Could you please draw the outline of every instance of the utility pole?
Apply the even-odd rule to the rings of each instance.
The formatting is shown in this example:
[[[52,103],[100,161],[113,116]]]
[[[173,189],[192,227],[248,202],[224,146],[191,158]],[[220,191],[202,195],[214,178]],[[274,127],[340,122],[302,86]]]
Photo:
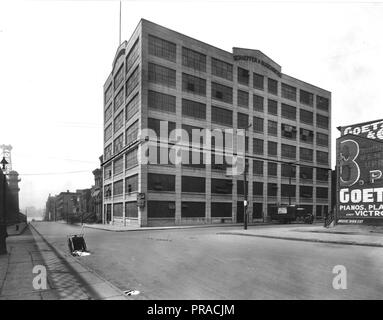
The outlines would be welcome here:
[[[247,199],[247,179],[246,181],[247,167],[246,158],[244,158],[245,165],[244,170],[244,230],[247,230],[247,219],[248,221],[247,214],[247,204],[248,206]]]
[[[248,124],[244,129],[245,130],[244,133],[244,204],[243,202],[244,208],[244,230],[247,230],[248,221],[247,212],[248,201],[247,200],[247,183],[246,176],[247,172],[246,153],[246,130],[252,126],[252,124]]]
[[[289,182],[289,207],[291,204],[291,195],[292,191],[291,193],[292,189],[291,191],[292,174],[292,165],[290,162]]]
[[[291,196],[292,190],[291,186],[292,178],[293,169],[293,165],[297,165],[297,163],[295,162],[290,162],[288,163],[290,168],[289,177],[289,205],[291,205]]]

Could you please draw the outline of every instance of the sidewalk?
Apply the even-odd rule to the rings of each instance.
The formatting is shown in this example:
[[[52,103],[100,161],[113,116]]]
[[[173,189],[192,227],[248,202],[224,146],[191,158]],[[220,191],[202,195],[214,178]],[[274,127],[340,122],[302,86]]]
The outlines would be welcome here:
[[[337,226],[333,228],[324,228],[323,226],[314,225],[305,227],[287,226],[283,228],[271,229],[273,228],[257,228],[252,226],[247,229],[249,230],[242,230],[226,232],[220,232],[216,234],[229,235],[248,236],[268,238],[288,240],[302,241],[337,244],[366,246],[379,247],[383,247],[383,230],[374,227],[358,226]]]
[[[19,235],[23,233],[27,226],[27,223],[23,222],[10,226],[7,227],[7,232],[8,236],[10,236]],[[18,228],[16,227],[17,225],[18,227]]]
[[[0,300],[96,300],[103,299],[107,300],[126,299],[122,292],[105,280],[101,278],[81,265],[74,257],[69,256],[64,256],[57,251],[50,245],[37,233],[33,227],[29,226],[22,235],[15,236],[7,238],[7,243],[8,255],[0,255]],[[33,268],[38,265],[46,267],[47,276],[47,289],[34,289],[33,284],[33,280],[38,274],[33,274]]]
[[[115,232],[138,231],[149,231],[158,230],[181,229],[204,228],[224,227],[228,227],[243,226],[243,223],[217,223],[209,224],[187,225],[161,226],[145,227],[140,227],[128,225],[124,226],[120,224],[113,225],[111,224],[89,224],[83,223],[84,228],[89,228]],[[259,222],[257,223],[250,223],[249,226],[253,226],[270,225],[274,223],[269,222]],[[81,224],[74,224],[78,226],[81,226]]]

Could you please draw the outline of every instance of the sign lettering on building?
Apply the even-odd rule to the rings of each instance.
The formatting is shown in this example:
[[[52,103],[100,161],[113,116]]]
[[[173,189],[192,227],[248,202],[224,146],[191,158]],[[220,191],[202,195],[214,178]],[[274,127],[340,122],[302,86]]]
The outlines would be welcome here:
[[[360,136],[365,137],[370,139],[374,139],[383,140],[383,119],[379,120],[378,120],[366,122],[348,126],[339,127],[342,136],[344,135],[351,134]]]
[[[138,193],[137,196],[137,206],[141,208],[144,208],[145,206],[145,193]]]
[[[270,64],[258,58],[253,56],[243,55],[234,55],[233,57],[235,61],[247,61],[254,62],[260,64],[266,68],[270,70],[276,74],[280,77],[281,77],[281,72],[280,72]]]
[[[346,134],[337,139],[338,188],[338,223],[349,222],[355,220],[376,218],[383,219],[383,142],[378,139],[370,139],[360,135]]]

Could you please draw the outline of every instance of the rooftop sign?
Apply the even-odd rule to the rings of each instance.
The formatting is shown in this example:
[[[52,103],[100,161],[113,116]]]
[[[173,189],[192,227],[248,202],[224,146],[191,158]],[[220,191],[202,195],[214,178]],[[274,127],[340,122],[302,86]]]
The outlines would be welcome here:
[[[378,120],[361,123],[348,126],[347,126],[338,127],[338,131],[339,129],[341,133],[341,136],[349,134],[357,135],[371,139],[383,140],[383,119],[379,120]]]
[[[281,66],[280,66],[260,51],[258,50],[249,49],[237,48],[233,48],[233,55],[234,61],[244,61],[251,62],[259,64],[268,69],[280,77],[281,77]]]

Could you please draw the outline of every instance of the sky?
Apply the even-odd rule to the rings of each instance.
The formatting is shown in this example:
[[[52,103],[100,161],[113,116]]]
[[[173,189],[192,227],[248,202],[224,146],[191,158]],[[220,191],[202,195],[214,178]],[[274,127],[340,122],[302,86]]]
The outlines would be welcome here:
[[[12,166],[20,175],[20,206],[22,210],[27,206],[43,207],[49,194],[56,194],[62,191],[89,188],[94,182],[92,171],[99,166],[99,157],[103,151],[103,84],[111,71],[112,63],[119,41],[119,1],[0,1],[0,144],[12,144]],[[128,39],[142,17],[151,21],[228,51],[235,47],[258,49],[282,66],[282,72],[332,92],[332,144],[339,135],[335,127],[383,118],[383,97],[380,78],[383,72],[383,1],[247,1],[216,0],[196,1],[164,1],[122,0],[122,40]]]

